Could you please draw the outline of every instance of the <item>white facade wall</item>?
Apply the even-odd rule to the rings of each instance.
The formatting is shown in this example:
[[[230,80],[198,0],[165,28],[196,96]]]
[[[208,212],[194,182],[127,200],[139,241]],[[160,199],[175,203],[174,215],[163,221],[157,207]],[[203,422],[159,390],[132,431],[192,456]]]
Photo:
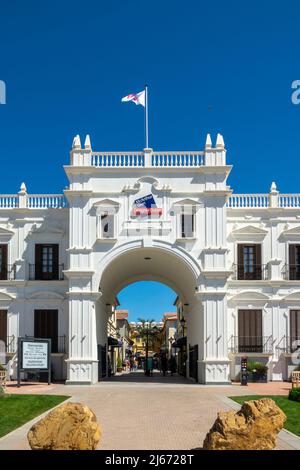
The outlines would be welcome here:
[[[289,336],[289,310],[300,308],[300,282],[283,279],[282,268],[288,261],[289,243],[300,243],[300,197],[296,195],[286,197],[279,194],[274,185],[268,195],[232,195],[226,181],[231,168],[226,162],[226,154],[222,137],[218,135],[217,146],[213,147],[208,136],[204,152],[176,152],[154,153],[150,148],[140,153],[93,153],[88,138],[83,150],[78,137],[74,140],[70,165],[64,167],[71,184],[63,196],[28,195],[24,186],[17,196],[0,195],[0,244],[8,244],[8,264],[16,267],[16,277],[10,280],[0,280],[0,310],[8,310],[8,336],[34,335],[34,309],[58,309],[58,334],[66,336],[67,349],[54,359],[55,373],[67,379],[68,383],[95,383],[98,379],[98,345],[107,346],[107,319],[119,290],[132,282],[145,279],[164,282],[175,290],[185,308],[188,346],[198,345],[198,381],[202,383],[227,383],[238,375],[240,354],[233,353],[230,346],[233,338],[238,336],[238,309],[262,309],[262,336],[271,338],[271,352],[253,355],[269,364],[269,379],[280,380],[288,378],[290,359],[281,346],[284,337]],[[29,265],[35,263],[35,243],[59,243],[59,263],[63,264],[64,280],[40,281],[29,280]],[[259,243],[262,247],[262,264],[267,266],[265,280],[236,280],[233,267],[237,262],[237,247],[239,243]],[[153,194],[157,207],[162,209],[161,216],[136,218],[131,215],[135,200],[148,194]],[[194,237],[181,238],[180,215],[182,207],[195,213]],[[110,238],[102,238],[100,215],[107,212],[114,216],[114,228]]]

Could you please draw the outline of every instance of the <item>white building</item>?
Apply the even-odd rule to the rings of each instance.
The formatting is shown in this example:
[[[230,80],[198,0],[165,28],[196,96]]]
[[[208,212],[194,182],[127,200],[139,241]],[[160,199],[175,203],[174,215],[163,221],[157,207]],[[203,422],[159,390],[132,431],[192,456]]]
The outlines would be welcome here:
[[[165,283],[176,291],[186,323],[188,357],[187,373],[201,383],[227,383],[237,375],[241,355],[253,356],[269,365],[269,380],[285,380],[291,367],[292,339],[300,338],[300,195],[278,194],[274,182],[269,194],[235,195],[227,184],[227,178],[232,168],[226,162],[226,153],[222,136],[218,135],[215,148],[208,135],[204,151],[182,152],[155,152],[148,148],[141,152],[93,152],[87,136],[83,149],[78,135],[74,140],[70,163],[64,167],[70,184],[64,195],[28,195],[24,184],[17,195],[0,195],[0,334],[6,344],[7,356],[13,368],[17,337],[26,335],[52,337],[55,378],[66,378],[67,383],[95,383],[104,373],[107,347],[107,321],[118,292],[127,285],[138,280],[155,280]],[[148,202],[155,201],[156,207],[150,211],[142,198],[149,195]]]

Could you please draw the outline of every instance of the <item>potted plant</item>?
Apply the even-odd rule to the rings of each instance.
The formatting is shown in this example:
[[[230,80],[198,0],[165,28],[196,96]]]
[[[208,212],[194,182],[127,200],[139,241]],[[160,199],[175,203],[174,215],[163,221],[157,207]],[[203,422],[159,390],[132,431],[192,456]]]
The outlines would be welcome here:
[[[119,356],[117,359],[117,372],[121,372],[123,371],[122,362],[121,358]]]
[[[7,372],[6,368],[0,363],[0,387],[5,388],[6,384]]]
[[[264,364],[259,362],[249,361],[247,367],[248,377],[248,381],[251,382],[263,382],[263,383],[267,382],[267,375],[268,367]]]

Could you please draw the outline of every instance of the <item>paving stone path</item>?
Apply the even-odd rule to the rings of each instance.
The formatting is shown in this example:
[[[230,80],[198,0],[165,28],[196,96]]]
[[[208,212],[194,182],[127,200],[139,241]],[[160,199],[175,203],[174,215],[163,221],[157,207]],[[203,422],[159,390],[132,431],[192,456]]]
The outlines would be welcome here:
[[[234,405],[226,397],[233,395],[254,394],[253,388],[241,387],[236,385],[230,386],[206,386],[192,383],[181,377],[163,377],[157,374],[147,379],[142,372],[138,372],[108,379],[94,386],[78,386],[52,385],[48,388],[44,385],[36,385],[35,393],[63,394],[72,396],[71,400],[85,403],[93,409],[103,430],[100,449],[104,450],[108,449],[119,450],[129,449],[174,450],[189,450],[201,447],[206,434],[215,420],[218,411],[231,409]],[[36,419],[0,440],[0,449],[29,449],[26,437],[28,430]],[[292,439],[285,433],[283,437],[278,440],[278,449],[294,449]],[[34,384],[17,390],[18,393],[33,393]],[[12,388],[8,387],[9,394]],[[300,443],[299,438],[296,445]]]

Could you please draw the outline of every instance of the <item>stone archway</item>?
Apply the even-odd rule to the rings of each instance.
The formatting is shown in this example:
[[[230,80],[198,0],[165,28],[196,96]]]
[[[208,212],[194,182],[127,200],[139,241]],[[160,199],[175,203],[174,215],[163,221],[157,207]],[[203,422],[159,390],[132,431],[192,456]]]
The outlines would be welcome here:
[[[156,281],[166,285],[175,291],[185,309],[185,317],[187,321],[186,331],[187,335],[187,345],[191,342],[192,346],[199,339],[201,332],[201,302],[196,298],[195,293],[200,273],[199,267],[195,261],[190,259],[187,254],[179,249],[174,250],[170,245],[161,243],[148,246],[136,242],[119,246],[107,257],[106,262],[102,268],[99,280],[99,288],[101,296],[96,304],[97,341],[98,347],[107,344],[106,327],[107,315],[119,292],[130,284],[140,281]],[[198,324],[197,333],[189,327]],[[197,342],[197,348],[201,345]],[[198,356],[196,362],[196,368]]]

